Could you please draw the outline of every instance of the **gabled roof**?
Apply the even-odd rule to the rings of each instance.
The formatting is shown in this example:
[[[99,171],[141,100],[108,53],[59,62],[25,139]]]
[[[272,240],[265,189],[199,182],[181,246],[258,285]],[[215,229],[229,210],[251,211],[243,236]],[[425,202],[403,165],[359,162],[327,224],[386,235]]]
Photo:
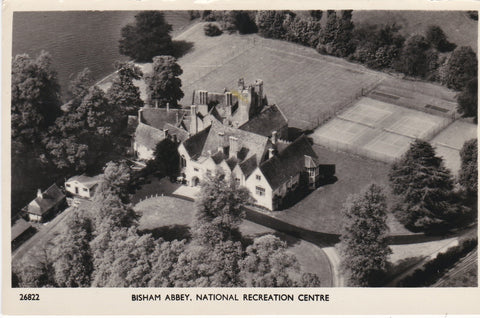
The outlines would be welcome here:
[[[275,189],[286,181],[305,169],[305,155],[310,156],[314,161],[318,158],[306,136],[302,135],[289,145],[281,152],[261,164],[260,169],[264,175],[271,187]]]
[[[238,128],[243,130],[269,137],[272,135],[272,131],[279,131],[283,128],[288,125],[288,120],[281,111],[275,104],[270,106],[266,107],[258,114],[247,122]]]
[[[257,167],[258,166],[256,161],[254,157],[248,158],[250,159],[245,160],[239,164],[239,166],[241,170],[245,177],[246,178],[248,178],[250,175]]]
[[[135,134],[135,142],[148,148],[149,149],[155,149],[159,142],[166,138],[164,132],[151,126],[141,123],[139,123],[136,129]]]
[[[174,126],[167,123],[164,127],[164,129],[168,129],[168,134],[171,135],[175,135],[177,136],[177,140],[182,141],[186,140],[189,136],[189,133],[184,129],[183,128]]]
[[[71,182],[76,181],[80,183],[89,189],[98,184],[102,181],[103,175],[104,174],[100,174],[92,177],[85,175],[77,175],[70,178],[65,182]]]
[[[11,230],[11,241],[13,241],[26,231],[32,227],[30,223],[29,223],[23,219],[18,219],[12,227]]]
[[[65,199],[65,195],[57,185],[55,183],[42,193],[42,197],[37,197],[33,200],[30,203],[25,209],[27,212],[41,216],[45,214],[50,211],[50,209],[60,202]]]
[[[187,152],[191,158],[193,158],[198,157],[201,153],[204,146],[207,138],[209,134],[211,127],[212,126],[210,126],[205,129],[187,139],[183,142],[183,144]]]
[[[213,122],[204,145],[201,152],[202,156],[207,156],[209,151],[214,154],[217,151],[219,146],[229,146],[229,137],[232,136],[236,137],[238,141],[239,155],[239,159],[242,160],[249,158],[253,156],[256,158],[256,162],[259,164],[267,148],[269,141],[267,137],[241,130],[236,128],[230,127]]]
[[[171,109],[167,110],[166,108],[155,108],[143,107],[140,112],[141,116],[140,121],[145,124],[158,129],[164,129],[165,124],[168,123],[175,126],[178,124],[177,120],[180,121],[180,118],[184,115],[186,111],[181,109]]]

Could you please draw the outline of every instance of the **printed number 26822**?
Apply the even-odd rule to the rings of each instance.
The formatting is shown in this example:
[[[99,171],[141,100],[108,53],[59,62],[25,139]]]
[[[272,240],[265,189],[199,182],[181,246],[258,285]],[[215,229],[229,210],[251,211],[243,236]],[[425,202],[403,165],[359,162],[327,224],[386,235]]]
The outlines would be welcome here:
[[[20,300],[23,301],[39,301],[40,299],[39,294],[20,294]]]

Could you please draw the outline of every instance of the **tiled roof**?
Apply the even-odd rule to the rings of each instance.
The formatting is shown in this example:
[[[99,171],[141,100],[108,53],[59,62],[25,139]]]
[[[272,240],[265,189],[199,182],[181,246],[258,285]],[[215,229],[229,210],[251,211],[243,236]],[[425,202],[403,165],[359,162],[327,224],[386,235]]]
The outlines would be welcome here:
[[[168,134],[171,135],[175,135],[177,136],[177,140],[182,141],[186,140],[189,136],[189,133],[184,129],[180,127],[177,127],[173,125],[167,123],[164,127],[164,129],[168,129]]]
[[[148,148],[149,149],[155,149],[159,142],[163,140],[165,136],[164,132],[151,126],[141,123],[139,123],[135,132],[135,142]]]
[[[243,173],[246,179],[254,171],[257,166],[257,163],[254,157],[248,158],[250,159],[245,160],[239,164],[239,166]]]
[[[258,134],[265,136],[270,137],[273,131],[279,131],[283,128],[288,125],[287,119],[276,105],[272,105],[263,109],[260,113],[250,120],[238,128],[243,130]]]
[[[76,181],[80,183],[88,188],[91,188],[97,184],[102,181],[103,175],[104,174],[101,174],[94,176],[80,175],[74,176],[68,179],[66,182],[69,182]]]
[[[209,134],[211,127],[212,126],[210,126],[189,138],[184,141],[183,144],[186,150],[190,156],[192,158],[197,157],[200,155],[205,144],[205,142]]]
[[[57,185],[55,183],[42,193],[42,198],[38,197],[31,201],[31,202],[25,209],[30,213],[42,216],[50,210],[54,206],[60,202],[65,199],[65,195]]]
[[[11,230],[11,241],[13,241],[26,231],[32,227],[30,223],[29,223],[23,219],[18,219],[12,227]]]
[[[238,139],[239,157],[240,161],[254,156],[256,158],[256,162],[259,163],[263,157],[263,156],[266,151],[267,145],[269,141],[267,137],[262,136],[235,128],[226,126],[213,122],[206,140],[201,152],[202,155],[207,156],[209,151],[214,154],[217,151],[219,146],[228,146],[230,136],[234,136]]]
[[[318,158],[306,136],[302,135],[289,145],[281,152],[261,164],[260,168],[262,172],[272,188],[275,189],[282,184],[289,178],[304,170],[305,166],[305,155],[309,156],[314,159]]]
[[[142,119],[141,117],[141,122],[145,124],[153,127],[159,129],[163,129],[165,124],[168,123],[173,125],[177,125],[177,118],[178,120],[188,111],[180,109],[169,109],[168,112],[166,108],[153,108],[143,107],[141,113]]]

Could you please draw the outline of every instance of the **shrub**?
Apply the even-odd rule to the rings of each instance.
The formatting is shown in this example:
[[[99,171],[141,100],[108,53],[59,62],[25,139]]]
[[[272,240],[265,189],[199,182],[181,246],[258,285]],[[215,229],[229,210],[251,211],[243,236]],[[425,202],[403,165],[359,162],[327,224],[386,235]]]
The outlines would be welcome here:
[[[218,36],[222,34],[222,30],[220,30],[218,26],[214,24],[210,23],[209,23],[204,26],[204,31],[205,35],[213,37],[214,36]]]
[[[406,277],[399,282],[397,286],[404,287],[426,287],[433,284],[458,261],[472,251],[478,244],[477,238],[464,240],[460,245],[449,248],[446,252],[438,254],[436,258],[426,263],[422,269],[415,270],[414,273]]]

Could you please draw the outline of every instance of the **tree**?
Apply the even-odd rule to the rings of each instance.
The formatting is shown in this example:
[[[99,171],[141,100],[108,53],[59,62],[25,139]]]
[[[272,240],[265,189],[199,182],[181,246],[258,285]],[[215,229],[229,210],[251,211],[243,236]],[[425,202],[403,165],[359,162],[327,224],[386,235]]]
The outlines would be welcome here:
[[[66,226],[60,234],[55,239],[54,247],[52,252],[54,256],[55,280],[59,287],[90,287],[91,279],[91,275],[93,271],[93,259],[89,244],[92,238],[92,226],[90,220],[81,214],[82,210],[75,210],[67,217]]]
[[[211,176],[207,176],[207,180],[201,184],[201,188],[200,195],[196,201],[195,221],[192,229],[194,238],[209,245],[215,245],[222,241],[233,240],[238,234],[238,227],[241,222],[244,215],[244,205],[248,203],[250,199],[249,191],[245,188],[239,188],[233,178],[226,180],[224,176],[220,171],[216,171],[215,175]]]
[[[444,78],[444,82],[448,87],[456,90],[460,90],[464,89],[469,81],[477,78],[478,61],[475,53],[471,47],[463,46],[455,49],[450,56],[447,61],[446,69],[446,73]]]
[[[323,15],[323,11],[321,10],[310,10],[308,11],[311,18],[317,21],[321,21]]]
[[[428,71],[427,55],[427,51],[430,47],[430,45],[424,37],[420,35],[413,35],[407,39],[405,45],[401,51],[399,58],[396,64],[396,69],[402,72],[407,75],[412,76],[418,76],[422,77],[426,75]]]
[[[426,35],[426,40],[435,48],[440,52],[445,52],[452,51],[456,46],[455,44],[451,43],[447,40],[447,37],[443,31],[439,26],[435,25],[431,25],[427,28]]]
[[[154,159],[147,162],[147,169],[157,174],[161,177],[168,176],[172,177],[178,175],[179,169],[179,163],[180,157],[178,151],[178,145],[174,142],[167,138],[158,143],[155,149],[154,154]]]
[[[463,89],[457,96],[458,110],[462,115],[464,117],[474,117],[474,121],[477,122],[478,118],[478,81],[476,77],[467,82],[465,87]]]
[[[204,31],[205,35],[212,37],[221,35],[223,33],[222,30],[220,30],[218,26],[212,23],[207,23],[204,27]]]
[[[178,264],[180,255],[186,250],[186,240],[179,241],[175,240],[171,242],[160,242],[157,244],[155,252],[152,258],[154,259],[152,267],[152,275],[149,283],[149,287],[175,287],[175,280],[171,276]]]
[[[103,170],[103,174],[102,179],[96,191],[97,194],[104,197],[111,194],[119,198],[122,202],[127,203],[129,202],[129,194],[128,190],[131,182],[132,177],[132,173],[131,168],[127,165],[125,161],[120,161],[118,162],[108,162]]]
[[[372,287],[381,285],[383,276],[387,267],[387,259],[391,251],[386,240],[388,228],[386,223],[387,213],[386,197],[383,193],[382,188],[372,183],[364,192],[359,195],[349,197],[342,211],[343,217],[343,224],[340,247],[342,257],[342,261],[341,265],[348,278],[348,286]]]
[[[256,15],[255,20],[260,35],[267,38],[279,39],[283,39],[286,32],[283,26],[284,21],[289,14],[292,18],[296,15],[292,12],[288,11],[281,11],[269,10],[267,11],[258,11]]]
[[[120,113],[125,117],[128,115],[137,115],[138,110],[145,104],[140,97],[140,90],[133,82],[134,80],[138,80],[142,78],[143,74],[139,67],[130,62],[124,63],[120,62],[116,62],[115,67],[117,70],[117,76],[114,80],[111,87],[107,90],[107,98],[110,104],[119,109]]]
[[[89,68],[85,68],[74,77],[71,77],[68,87],[67,94],[67,99],[70,101],[66,104],[68,107],[70,112],[71,110],[75,111],[76,109],[81,103],[83,99],[87,94],[90,88],[93,84],[93,79],[91,76],[91,72]]]
[[[206,245],[201,242],[195,240],[187,247],[183,253],[179,255],[178,261],[170,275],[171,279],[175,287],[236,287],[243,286],[243,281],[241,280],[239,262],[241,260],[242,250],[240,242],[226,241],[220,242],[212,246]]]
[[[55,119],[59,116],[61,103],[58,84],[55,71],[51,67],[51,56],[43,50],[35,60],[25,54],[15,56],[12,63],[11,100],[11,116],[12,140],[17,141],[23,144],[34,145],[40,140],[42,134],[46,132],[48,127],[54,123]]]
[[[457,220],[464,212],[461,207],[454,203],[453,186],[453,179],[449,170],[445,168],[442,158],[436,156],[434,149],[428,142],[420,140],[415,140],[410,146],[409,150],[398,160],[393,164],[389,174],[390,184],[394,194],[400,196],[400,202],[394,207],[395,213],[400,222],[412,231],[443,232],[455,226]]]
[[[337,17],[335,10],[327,10],[327,20],[326,24],[322,30],[320,34],[319,44],[317,49],[320,53],[333,54],[333,47],[331,43],[333,43],[337,35],[338,30]]]
[[[253,244],[247,247],[245,257],[240,263],[243,278],[246,283],[247,287],[292,287],[296,285],[296,278],[299,274],[299,265],[296,257],[286,251],[286,243],[274,236],[269,234],[258,238],[255,238]]]
[[[353,42],[353,33],[354,25],[352,21],[352,10],[343,10],[342,13],[341,18],[337,20],[338,25],[336,35],[333,42],[333,46],[335,47],[335,55],[341,57],[346,57],[353,53],[355,49]]]
[[[321,30],[321,26],[320,22],[315,20],[303,18],[298,16],[293,17],[289,15],[284,19],[284,29],[286,30],[285,39],[288,41],[299,43],[306,46],[316,47],[318,43],[319,38],[319,34]]]
[[[259,30],[258,29],[255,23],[255,13],[251,11],[236,10],[231,12],[233,12],[234,22],[234,24],[236,28],[239,32],[241,34],[248,34],[255,33]]]
[[[55,271],[49,245],[48,242],[45,247],[38,250],[32,251],[22,260],[20,264],[12,264],[13,270],[18,278],[19,287],[29,288],[46,287],[56,287],[57,285],[55,281]]]
[[[465,142],[460,152],[461,163],[461,167],[459,173],[459,183],[466,189],[469,194],[472,194],[476,197],[478,190],[478,143],[477,139],[472,139]]]
[[[95,267],[93,286],[98,287],[147,287],[152,274],[152,269],[153,257],[155,249],[155,243],[150,234],[139,236],[136,232],[136,227],[130,228],[120,228],[111,232],[111,239],[107,244],[107,248],[102,257],[96,260]]]
[[[121,54],[128,56],[138,62],[150,62],[154,56],[171,54],[173,49],[172,44],[172,40],[170,34],[172,28],[170,24],[166,23],[163,12],[158,11],[143,11],[135,16],[135,23],[126,25],[121,32],[121,38],[119,42],[119,50]]]
[[[184,94],[181,89],[182,83],[179,77],[183,72],[180,66],[176,63],[176,59],[171,56],[157,56],[153,58],[153,72],[147,75],[146,77],[148,100],[149,104],[157,103],[164,107],[168,103],[172,106],[178,106],[178,101],[183,98]]]

